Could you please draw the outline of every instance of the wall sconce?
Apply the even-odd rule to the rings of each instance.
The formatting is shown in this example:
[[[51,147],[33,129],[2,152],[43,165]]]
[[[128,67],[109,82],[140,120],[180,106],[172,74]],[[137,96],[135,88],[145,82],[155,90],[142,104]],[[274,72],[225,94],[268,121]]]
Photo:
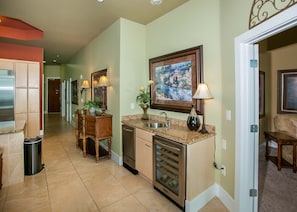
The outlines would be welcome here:
[[[213,97],[208,88],[207,84],[206,84],[202,82],[202,83],[199,84],[197,89],[193,97],[191,98],[196,99],[202,100],[203,110],[203,122],[201,130],[199,132],[203,134],[209,133],[208,132],[205,127],[205,109],[204,100],[207,99],[212,99]]]
[[[88,80],[83,80],[82,84],[81,85],[81,92],[80,90],[82,96],[83,91],[84,93],[85,91],[84,103],[85,105],[86,101],[86,89],[89,89],[90,87],[90,85]]]
[[[109,86],[109,81],[107,77],[108,76],[102,76],[99,78],[99,82],[97,86],[102,88],[102,105],[101,103],[102,116],[105,112],[107,107],[106,105],[105,98],[106,91],[106,87]]]

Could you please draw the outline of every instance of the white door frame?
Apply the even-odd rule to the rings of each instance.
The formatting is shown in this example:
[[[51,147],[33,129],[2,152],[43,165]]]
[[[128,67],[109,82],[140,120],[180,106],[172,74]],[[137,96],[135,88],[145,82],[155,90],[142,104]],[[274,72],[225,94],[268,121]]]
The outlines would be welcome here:
[[[257,75],[250,75],[249,72],[250,68],[249,63],[250,54],[249,49],[251,45],[293,27],[297,25],[297,5],[295,5],[273,17],[243,34],[235,38],[235,66],[236,110],[235,131],[236,129],[235,137],[236,141],[235,164],[235,203],[233,211],[245,212],[246,211],[257,211],[257,209],[253,203],[253,198],[248,196],[251,182],[251,173],[254,175],[253,178],[258,178],[258,173],[254,173],[254,168],[258,166],[258,161],[254,160],[253,156],[258,150],[258,145],[256,145],[254,150],[250,149],[251,137],[256,134],[250,132],[250,125],[255,123],[250,122],[255,116],[252,111],[248,110],[250,105],[254,105],[254,109],[258,107],[257,102],[258,102],[255,98],[253,102],[249,102],[247,97],[250,95],[250,91],[256,88],[251,88],[252,84],[247,82],[249,82],[258,80]]]

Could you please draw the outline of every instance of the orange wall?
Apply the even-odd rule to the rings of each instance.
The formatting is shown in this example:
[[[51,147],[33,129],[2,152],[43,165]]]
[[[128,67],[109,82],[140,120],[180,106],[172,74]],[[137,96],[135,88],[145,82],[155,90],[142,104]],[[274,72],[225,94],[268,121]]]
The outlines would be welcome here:
[[[42,91],[42,84],[43,64],[43,48],[31,47],[5,43],[0,42],[0,58],[10,59],[21,60],[32,61],[39,62],[40,64],[40,129],[43,129],[42,122]]]

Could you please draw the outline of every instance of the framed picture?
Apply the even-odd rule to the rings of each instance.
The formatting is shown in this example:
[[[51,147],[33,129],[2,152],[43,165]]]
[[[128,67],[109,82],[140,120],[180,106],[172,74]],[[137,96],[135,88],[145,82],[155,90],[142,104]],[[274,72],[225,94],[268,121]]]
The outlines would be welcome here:
[[[107,92],[104,92],[104,97],[103,94],[103,90],[102,88],[97,86],[99,82],[99,78],[102,76],[107,76],[107,69],[102,69],[104,70],[97,71],[92,73],[91,76],[91,98],[93,101],[97,101],[99,102],[99,106],[101,107],[103,100],[102,98],[106,98],[104,100],[105,104],[107,101]]]
[[[293,69],[295,70],[279,70],[278,73],[278,113],[297,113],[297,69]]]
[[[151,94],[151,108],[165,110],[189,113],[193,104],[199,115],[203,113],[202,100],[191,99],[195,93],[198,83],[203,82],[202,46],[192,48],[188,49],[157,57],[149,60],[150,79],[154,81],[154,82],[151,86],[150,96]]]
[[[78,105],[78,93],[77,80],[75,80],[71,82],[71,92],[72,104],[74,104]]]
[[[261,118],[265,117],[265,72],[261,71],[259,71],[259,118]]]

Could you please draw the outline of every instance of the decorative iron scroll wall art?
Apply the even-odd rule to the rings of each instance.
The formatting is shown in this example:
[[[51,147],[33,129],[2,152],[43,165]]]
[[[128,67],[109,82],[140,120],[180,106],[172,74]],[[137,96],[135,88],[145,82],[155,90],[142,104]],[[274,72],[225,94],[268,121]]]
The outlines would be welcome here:
[[[192,98],[196,90],[199,83],[203,81],[202,46],[199,46],[188,49],[153,58],[149,60],[150,74],[150,79],[154,81],[150,88],[151,102],[151,108],[156,109],[167,110],[179,112],[189,113],[193,105],[199,114],[203,113],[202,101],[197,101]]]
[[[273,16],[290,7],[296,4],[297,0],[254,0],[250,13],[249,28],[250,29],[265,21]]]

